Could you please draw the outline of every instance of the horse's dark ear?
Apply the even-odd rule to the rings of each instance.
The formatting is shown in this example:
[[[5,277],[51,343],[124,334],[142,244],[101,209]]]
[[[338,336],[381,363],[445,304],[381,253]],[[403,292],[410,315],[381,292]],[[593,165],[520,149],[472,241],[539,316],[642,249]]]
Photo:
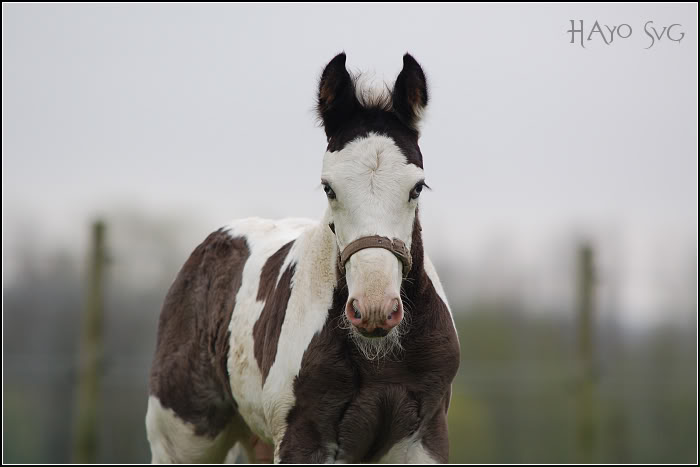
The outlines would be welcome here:
[[[319,86],[317,108],[318,115],[323,124],[327,137],[331,137],[345,120],[355,111],[359,104],[356,97],[353,80],[345,67],[346,57],[344,52],[334,57],[326,66],[321,76]]]
[[[417,131],[421,116],[428,103],[428,93],[426,77],[421,67],[418,63],[410,54],[406,53],[403,58],[403,68],[396,80],[392,94],[392,106],[395,113],[403,123]]]

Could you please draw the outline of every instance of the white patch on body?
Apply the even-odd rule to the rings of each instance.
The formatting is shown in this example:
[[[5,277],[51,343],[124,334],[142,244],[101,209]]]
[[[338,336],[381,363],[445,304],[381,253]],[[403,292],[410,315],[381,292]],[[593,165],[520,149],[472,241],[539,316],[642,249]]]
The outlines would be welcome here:
[[[333,235],[325,222],[304,231],[297,239],[291,249],[282,269],[284,269],[292,262],[296,263],[295,273],[292,279],[292,293],[289,299],[278,343],[277,355],[271,368],[262,393],[265,418],[272,430],[271,438],[278,447],[286,429],[286,418],[294,403],[293,382],[300,369],[304,353],[314,336],[322,330],[327,320],[328,312],[332,305],[334,286],[336,282],[336,258]]]
[[[229,330],[231,334],[228,367],[232,393],[237,403],[239,412],[252,431],[268,443],[275,445],[275,457],[278,458],[279,445],[286,429],[286,416],[294,405],[293,382],[299,372],[303,355],[314,335],[323,329],[332,301],[335,282],[336,254],[333,235],[327,223],[298,219],[275,221],[252,218],[235,222],[228,226],[229,235],[245,237],[251,253],[244,268],[241,286],[237,295]],[[268,258],[293,239],[294,243],[280,269],[277,280],[290,264],[294,263],[295,271],[291,283],[292,289],[279,338],[276,357],[263,387],[261,373],[254,355],[253,328],[265,304],[257,301],[261,271]]]
[[[268,443],[272,442],[272,433],[263,411],[264,403],[262,390],[262,375],[254,355],[253,328],[263,309],[264,303],[257,300],[261,271],[268,258],[289,242],[296,239],[304,229],[312,228],[317,222],[303,219],[290,219],[274,221],[257,218],[250,218],[233,222],[227,226],[228,232],[232,237],[244,237],[250,251],[250,255],[244,267],[242,280],[229,326],[230,340],[228,363],[229,377],[233,396],[238,406],[238,410],[252,431]]]

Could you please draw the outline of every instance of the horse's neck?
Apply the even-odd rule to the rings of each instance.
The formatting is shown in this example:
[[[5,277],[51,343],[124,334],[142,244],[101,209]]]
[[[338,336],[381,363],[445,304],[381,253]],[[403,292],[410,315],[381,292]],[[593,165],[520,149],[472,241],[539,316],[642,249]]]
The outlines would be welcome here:
[[[424,267],[424,250],[422,236],[422,230],[418,212],[416,212],[412,235],[411,245],[412,267],[403,286],[405,293],[412,295],[424,287],[424,283],[427,277]]]

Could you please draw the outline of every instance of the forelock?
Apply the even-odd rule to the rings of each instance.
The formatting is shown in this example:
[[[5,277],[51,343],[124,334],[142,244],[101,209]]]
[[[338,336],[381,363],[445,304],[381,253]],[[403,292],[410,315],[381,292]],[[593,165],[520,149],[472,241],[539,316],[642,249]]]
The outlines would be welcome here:
[[[374,75],[370,73],[357,72],[351,75],[356,97],[363,110],[377,110],[387,112],[392,112],[392,91],[388,84],[384,82],[377,82]]]

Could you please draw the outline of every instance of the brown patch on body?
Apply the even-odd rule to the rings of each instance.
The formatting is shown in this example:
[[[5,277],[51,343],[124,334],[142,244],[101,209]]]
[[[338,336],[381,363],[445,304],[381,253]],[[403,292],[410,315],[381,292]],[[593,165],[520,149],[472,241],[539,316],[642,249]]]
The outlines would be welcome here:
[[[158,398],[161,405],[174,411],[179,418],[194,425],[196,434],[214,438],[237,416],[236,403],[232,396],[227,368],[230,334],[228,329],[237,294],[241,284],[244,265],[251,253],[244,238],[231,236],[222,229],[209,235],[205,241],[196,248],[178,274],[165,299],[159,321],[157,345],[150,376],[150,393]]]
[[[262,269],[257,297],[258,302],[263,300],[265,304],[261,313],[253,328],[254,354],[262,375],[262,383],[264,384],[276,357],[279,339],[286,312],[288,301],[291,295],[291,280],[294,274],[295,264],[290,264],[279,278],[279,272],[294,242],[292,241],[282,247],[269,258]]]
[[[449,450],[447,442],[446,406],[451,384],[459,365],[459,345],[448,308],[438,295],[423,267],[423,247],[419,222],[416,216],[411,250],[413,266],[404,285],[404,294],[412,305],[411,326],[402,340],[404,351],[398,362],[387,359],[377,362],[367,361],[347,337],[347,331],[338,327],[347,299],[347,288],[343,278],[335,287],[333,303],[323,330],[312,339],[303,357],[299,373],[294,383],[295,406],[290,410],[287,419],[288,426],[280,446],[281,461],[294,463],[321,462],[336,459],[351,463],[378,461],[398,441],[417,433],[426,441],[425,447],[436,460],[447,461]],[[338,445],[338,453],[328,451],[331,445]]]

